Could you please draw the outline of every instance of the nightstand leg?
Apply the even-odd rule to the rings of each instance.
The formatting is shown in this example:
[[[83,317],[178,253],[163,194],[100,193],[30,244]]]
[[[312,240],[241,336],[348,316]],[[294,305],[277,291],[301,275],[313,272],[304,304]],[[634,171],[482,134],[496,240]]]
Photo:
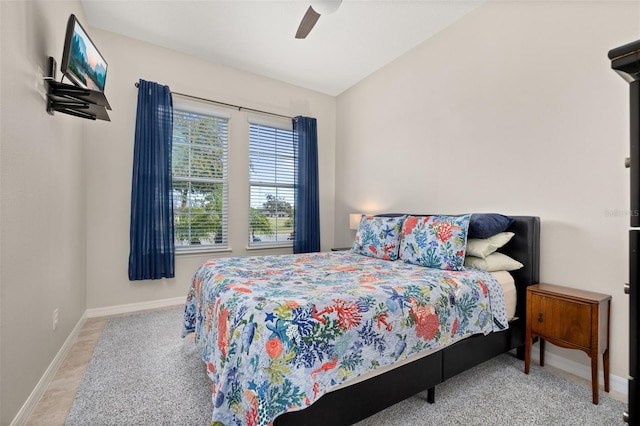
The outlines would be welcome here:
[[[609,374],[609,351],[610,350],[606,349],[603,354],[603,360],[604,382],[604,388],[605,392],[609,392],[610,387]]]
[[[598,361],[598,356],[597,352],[591,355],[592,390],[593,398],[593,404],[598,404],[598,396],[599,398],[598,391],[598,369],[597,365]]]
[[[544,362],[545,344],[545,340],[542,338],[540,338],[540,366],[544,366]]]

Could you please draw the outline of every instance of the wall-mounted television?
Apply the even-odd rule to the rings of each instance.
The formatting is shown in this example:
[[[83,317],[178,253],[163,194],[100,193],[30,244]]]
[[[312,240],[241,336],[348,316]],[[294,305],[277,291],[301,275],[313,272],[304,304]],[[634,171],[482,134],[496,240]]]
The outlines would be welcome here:
[[[94,44],[87,33],[77,19],[72,13],[68,21],[61,65],[61,72],[76,85],[103,93],[106,80],[107,68],[107,63]]]

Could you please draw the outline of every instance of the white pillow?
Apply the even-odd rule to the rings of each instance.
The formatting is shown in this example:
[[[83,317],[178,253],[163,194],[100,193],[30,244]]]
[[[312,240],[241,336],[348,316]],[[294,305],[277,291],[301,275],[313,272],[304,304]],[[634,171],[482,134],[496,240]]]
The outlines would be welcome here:
[[[471,256],[478,257],[483,259],[505,245],[515,234],[511,232],[502,232],[486,239],[467,239],[466,255]]]
[[[489,255],[485,259],[482,258],[470,256],[465,257],[464,266],[474,268],[481,269],[489,272],[500,271],[511,271],[519,269],[524,265],[508,256],[498,252],[496,252]]]

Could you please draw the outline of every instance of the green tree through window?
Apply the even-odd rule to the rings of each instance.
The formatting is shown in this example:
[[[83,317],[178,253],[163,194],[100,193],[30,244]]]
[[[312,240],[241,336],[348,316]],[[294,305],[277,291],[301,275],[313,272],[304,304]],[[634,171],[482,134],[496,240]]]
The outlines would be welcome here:
[[[295,202],[294,198],[295,178],[295,151],[291,123],[284,123],[281,127],[250,122],[249,137],[250,168],[249,172],[250,190],[250,230],[249,245],[280,244],[291,245],[293,237]]]
[[[174,112],[174,120],[172,158],[172,164],[174,203],[174,227],[176,247],[203,246],[227,246],[227,212],[228,208],[227,195],[227,181],[228,119],[220,117],[193,112],[175,107]]]

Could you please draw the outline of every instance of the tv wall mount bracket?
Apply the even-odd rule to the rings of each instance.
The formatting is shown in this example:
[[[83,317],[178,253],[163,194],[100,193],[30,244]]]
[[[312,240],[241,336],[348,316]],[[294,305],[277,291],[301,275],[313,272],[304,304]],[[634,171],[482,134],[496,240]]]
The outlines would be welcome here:
[[[74,85],[55,81],[55,59],[49,56],[49,61],[48,74],[45,78],[47,86],[47,112],[52,115],[55,111],[87,119],[110,121],[107,110],[112,110],[103,92],[97,91]]]

